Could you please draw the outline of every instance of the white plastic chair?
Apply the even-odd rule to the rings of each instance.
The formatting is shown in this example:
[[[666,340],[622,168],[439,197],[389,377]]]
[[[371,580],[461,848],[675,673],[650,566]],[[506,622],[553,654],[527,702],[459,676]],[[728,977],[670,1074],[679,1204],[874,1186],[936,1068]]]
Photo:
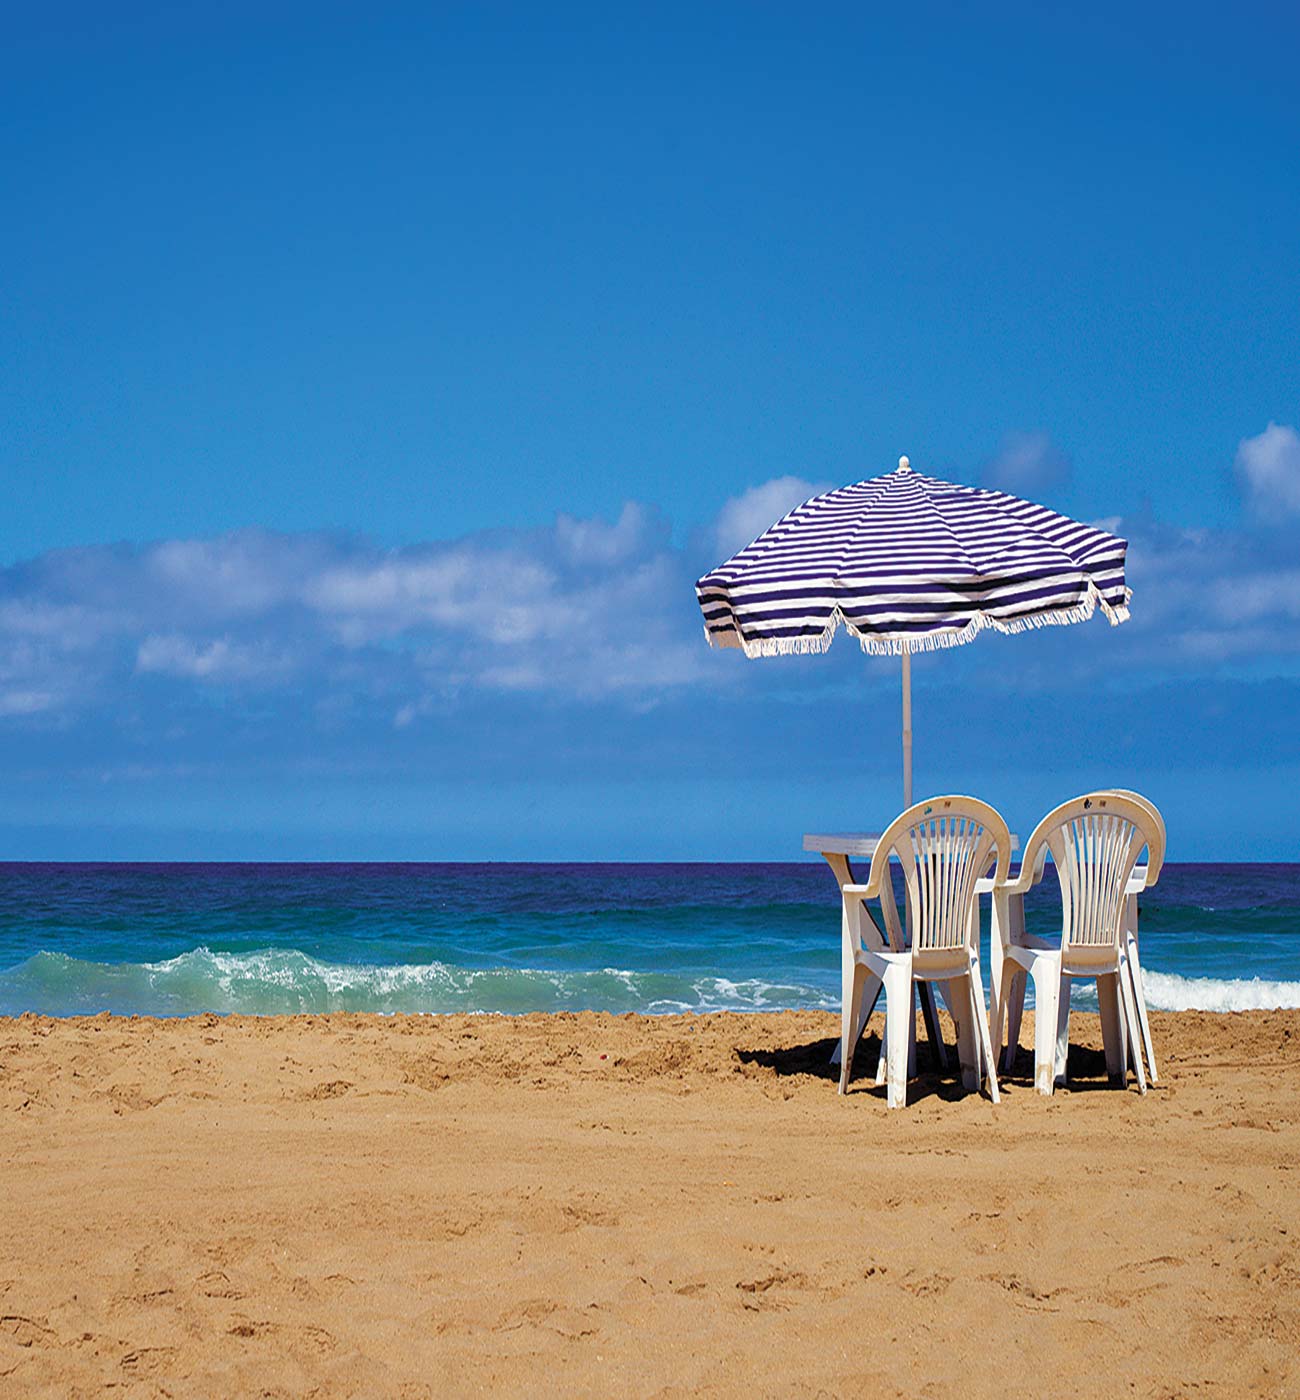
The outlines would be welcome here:
[[[1070,985],[1075,978],[1096,978],[1108,1073],[1125,1079],[1131,1057],[1141,1093],[1147,1092],[1140,1047],[1141,1030],[1133,972],[1129,965],[1130,933],[1135,927],[1130,916],[1138,857],[1145,846],[1150,856],[1140,888],[1156,883],[1164,856],[1164,826],[1154,808],[1144,799],[1110,790],[1073,798],[1043,818],[1026,845],[1019,876],[994,889],[991,1026],[995,1049],[1001,1051],[1003,1022],[1010,1020],[1009,1032],[1018,1036],[1026,975],[1033,978],[1035,990],[1035,1084],[1040,1093],[1049,1095],[1066,1074]],[[1062,935],[1059,947],[1024,932],[1023,897],[1042,876],[1049,852],[1056,867],[1062,899]]]
[[[1166,827],[1161,813],[1147,797],[1130,790],[1108,788],[1107,793],[1132,800],[1144,806],[1159,829],[1160,849],[1158,854],[1148,853],[1148,864],[1136,866],[1127,886],[1124,933],[1129,977],[1135,1000],[1141,1035],[1141,1048],[1145,1051],[1148,1080],[1158,1085],[1158,1072],[1151,1035],[1138,947],[1138,893],[1155,885],[1161,872],[1166,843]],[[1027,972],[1018,966],[1000,1012],[1006,1016],[1007,1031],[1001,1067],[1005,1071],[1011,1068],[1019,1042],[1027,982]],[[1022,895],[1011,900],[1008,917],[1000,921],[1010,942],[1023,947],[1051,948],[1055,945],[1025,934]],[[998,937],[996,924],[990,947],[992,988],[996,990],[1001,984],[1002,942]],[[1031,882],[1036,885],[1042,878],[1047,851],[1045,846],[1040,850]],[[1063,1067],[1058,1066],[1056,1082],[1063,1082]],[[1139,1053],[1138,1045],[1130,1046],[1131,1057]],[[1064,1013],[1068,1029],[1068,1004]]]
[[[915,804],[895,819],[881,838],[873,856],[868,883],[843,885],[842,1025],[840,1093],[847,1092],[864,991],[874,977],[882,981],[886,999],[886,1026],[876,1083],[887,1080],[888,1107],[905,1106],[907,1078],[914,1062],[916,982],[940,982],[957,1025],[959,1058],[966,1086],[975,1087],[986,1077],[992,1101],[999,1097],[979,963],[978,881],[996,861],[995,883],[1005,883],[1010,853],[1010,837],[1005,821],[991,806],[967,796],[943,796]],[[890,871],[895,856],[902,865],[906,893],[908,938],[900,927]],[[870,918],[864,940],[863,900],[879,899],[890,945],[885,948]]]

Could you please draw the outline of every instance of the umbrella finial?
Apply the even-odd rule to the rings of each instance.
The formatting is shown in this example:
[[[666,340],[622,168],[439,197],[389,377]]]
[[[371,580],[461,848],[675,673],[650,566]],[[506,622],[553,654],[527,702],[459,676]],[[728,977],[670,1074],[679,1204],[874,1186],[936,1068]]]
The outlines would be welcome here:
[[[897,471],[901,472],[907,472],[911,470],[909,458],[904,455],[899,458]]]

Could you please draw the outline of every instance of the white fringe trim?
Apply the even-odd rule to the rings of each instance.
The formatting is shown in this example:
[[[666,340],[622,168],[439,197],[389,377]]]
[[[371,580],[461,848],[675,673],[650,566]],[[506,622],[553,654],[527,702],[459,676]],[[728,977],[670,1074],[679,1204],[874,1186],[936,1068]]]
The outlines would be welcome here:
[[[835,609],[823,631],[816,635],[785,638],[766,638],[751,642],[743,640],[735,630],[720,637],[705,628],[706,638],[713,647],[742,649],[748,658],[826,653],[840,625],[857,638],[863,653],[880,656],[900,656],[906,653],[930,652],[969,644],[983,631],[991,629],[1008,636],[1044,627],[1068,625],[1089,620],[1099,606],[1113,627],[1129,620],[1132,590],[1126,587],[1124,603],[1114,606],[1108,604],[1094,584],[1090,584],[1088,593],[1083,602],[1073,607],[1049,610],[1005,621],[981,612],[960,627],[912,636],[883,637],[877,634],[862,634]]]

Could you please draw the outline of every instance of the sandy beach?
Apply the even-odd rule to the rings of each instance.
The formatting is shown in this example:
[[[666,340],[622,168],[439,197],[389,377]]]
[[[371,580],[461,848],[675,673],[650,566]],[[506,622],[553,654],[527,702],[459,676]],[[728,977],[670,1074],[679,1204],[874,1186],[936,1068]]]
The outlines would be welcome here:
[[[1075,1088],[1044,1101],[1031,1091],[1025,1052],[998,1107],[931,1073],[913,1084],[908,1109],[890,1114],[873,1082],[875,1035],[863,1042],[851,1095],[838,1098],[826,1063],[836,1022],[822,1013],[756,1016],[333,1017],[50,1020],[29,1016],[0,1023],[0,1101],[5,1209],[0,1217],[0,1387],[6,1395],[436,1396],[465,1394],[1282,1395],[1298,1390],[1295,1338],[1300,1328],[1300,1012],[1154,1015],[1163,1082],[1145,1098],[1105,1087],[1095,1019],[1073,1022]]]

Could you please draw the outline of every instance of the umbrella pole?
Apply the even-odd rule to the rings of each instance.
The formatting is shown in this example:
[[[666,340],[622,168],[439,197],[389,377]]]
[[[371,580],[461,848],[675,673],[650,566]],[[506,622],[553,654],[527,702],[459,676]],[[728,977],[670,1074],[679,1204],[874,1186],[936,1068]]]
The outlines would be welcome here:
[[[902,727],[904,811],[913,805],[911,685],[910,649],[905,645],[902,656]],[[947,1058],[939,1024],[933,983],[923,981],[919,985],[921,1008],[928,1038],[934,1049],[940,1068],[947,1069]],[[912,939],[911,902],[910,897],[906,902],[907,943],[911,946]],[[914,1040],[909,1049],[909,1072],[915,1049]]]
[[[902,653],[902,733],[904,808],[911,808],[913,801],[912,764],[912,728],[910,650],[905,648]]]

